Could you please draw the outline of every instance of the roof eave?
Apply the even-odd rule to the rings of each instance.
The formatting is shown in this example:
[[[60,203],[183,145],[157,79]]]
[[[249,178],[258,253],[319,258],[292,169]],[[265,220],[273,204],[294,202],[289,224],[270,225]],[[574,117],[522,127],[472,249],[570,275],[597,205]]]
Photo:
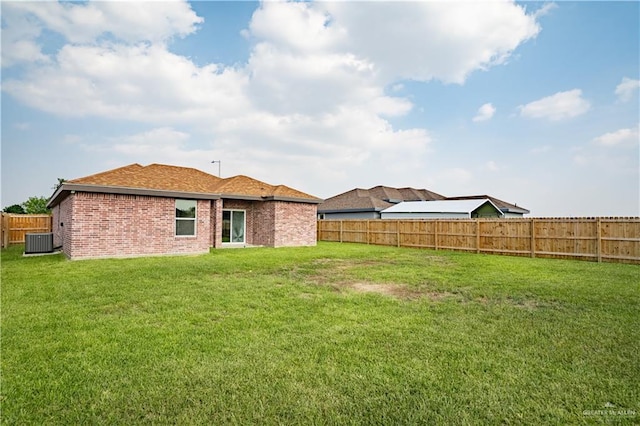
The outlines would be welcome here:
[[[136,195],[175,198],[204,199],[205,200],[216,200],[221,198],[221,194],[163,190],[112,186],[96,185],[80,184],[64,183],[55,191],[47,204],[48,209],[54,207],[58,204],[71,193],[76,192],[83,192],[104,193],[124,195]]]
[[[263,197],[255,195],[246,195],[234,193],[221,193],[219,198],[228,199],[238,200],[257,201],[262,201]]]
[[[371,207],[369,208],[363,208],[341,209],[334,209],[324,210],[320,208],[318,210],[319,213],[329,213],[327,214],[336,213],[347,213],[370,212],[379,212],[384,210],[383,208]]]
[[[49,210],[50,209],[58,204],[68,195],[68,191],[64,191],[66,190],[64,188],[66,184],[61,184],[63,185],[59,185],[49,199],[46,206]]]
[[[48,208],[55,207],[71,193],[78,192],[109,193],[123,195],[135,195],[177,198],[202,199],[205,200],[217,200],[222,198],[229,199],[253,201],[282,201],[315,204],[320,204],[324,200],[315,198],[290,197],[282,196],[262,196],[242,194],[210,193],[163,190],[114,186],[82,184],[65,183],[58,187],[47,203]]]
[[[301,203],[316,204],[320,204],[324,202],[324,200],[315,198],[311,199],[312,198],[293,197],[279,196],[265,196],[260,198],[264,201],[281,201]]]
[[[522,214],[529,214],[530,212],[529,210],[523,209],[518,209],[502,208],[504,209],[500,209],[503,213]]]

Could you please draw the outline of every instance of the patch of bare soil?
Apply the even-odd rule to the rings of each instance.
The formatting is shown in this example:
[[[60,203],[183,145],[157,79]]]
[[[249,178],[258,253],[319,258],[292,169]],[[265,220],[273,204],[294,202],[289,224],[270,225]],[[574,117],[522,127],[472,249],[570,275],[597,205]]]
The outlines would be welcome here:
[[[366,293],[374,293],[404,299],[414,299],[420,297],[420,293],[403,285],[388,283],[383,283],[357,282],[355,283],[344,284],[343,287],[359,292]]]
[[[451,292],[441,291],[425,290],[410,288],[402,284],[388,283],[355,282],[357,283],[346,283],[341,287],[350,289],[357,292],[368,293],[373,293],[380,294],[396,298],[403,299],[413,300],[415,299],[426,298],[432,301],[440,301],[457,296]]]
[[[323,266],[322,270],[305,278],[315,285],[330,285],[336,292],[353,291],[363,293],[374,293],[405,300],[412,300],[422,298],[427,298],[433,301],[440,301],[452,297],[457,297],[453,293],[411,288],[406,285],[397,283],[386,283],[367,281],[351,281],[342,279],[344,273],[353,268],[367,266],[373,267],[383,265],[394,265],[393,261],[386,260],[378,261],[369,259],[365,260],[317,259],[314,264]]]

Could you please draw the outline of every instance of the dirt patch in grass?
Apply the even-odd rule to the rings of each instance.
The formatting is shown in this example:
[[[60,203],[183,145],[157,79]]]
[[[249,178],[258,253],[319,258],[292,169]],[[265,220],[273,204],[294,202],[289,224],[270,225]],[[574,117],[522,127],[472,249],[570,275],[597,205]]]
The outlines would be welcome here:
[[[461,300],[461,295],[446,291],[439,291],[428,289],[412,288],[402,284],[388,283],[357,282],[355,283],[348,283],[342,284],[342,288],[363,293],[374,293],[389,296],[394,298],[406,300],[427,299],[434,302],[438,302],[451,299]]]
[[[318,259],[313,262],[314,267],[321,266],[312,273],[305,276],[306,281],[318,285],[330,286],[337,292],[351,292],[379,294],[399,299],[410,300],[425,298],[434,301],[441,301],[445,299],[459,296],[445,291],[437,291],[411,287],[405,284],[390,282],[385,282],[354,280],[347,278],[349,271],[356,268],[368,267],[393,266],[397,262],[389,259],[374,260],[368,259],[362,260]],[[439,259],[436,255],[432,257]]]
[[[404,300],[413,300],[422,298],[426,298],[432,301],[440,301],[457,296],[453,293],[411,288],[403,284],[391,283],[381,283],[360,281],[358,282],[348,282],[332,283],[331,285],[336,291],[343,292],[353,291],[359,293],[369,293],[378,294]]]
[[[380,294],[397,298],[406,299],[414,299],[420,297],[420,293],[401,284],[383,283],[359,282],[354,282],[356,283],[343,284],[342,287],[358,292],[365,293],[371,293]]]
[[[350,260],[325,258],[315,260],[312,267],[303,272],[299,270],[295,273],[300,273],[308,283],[323,286],[330,286],[335,292],[346,293],[352,292],[378,294],[402,300],[409,300],[426,299],[433,302],[454,301],[461,303],[477,303],[483,305],[507,305],[526,310],[534,310],[551,307],[553,305],[536,299],[491,297],[485,295],[475,296],[464,287],[453,291],[436,290],[428,283],[423,283],[417,286],[412,286],[402,283],[362,279],[350,276],[350,271],[355,269],[368,268],[391,267],[399,263],[394,259],[354,259]],[[429,256],[424,263],[445,264],[450,260],[437,256]]]

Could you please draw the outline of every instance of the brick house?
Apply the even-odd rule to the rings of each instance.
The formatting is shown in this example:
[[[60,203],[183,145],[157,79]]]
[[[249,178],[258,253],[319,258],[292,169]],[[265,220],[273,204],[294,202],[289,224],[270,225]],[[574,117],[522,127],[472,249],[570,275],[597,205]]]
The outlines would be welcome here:
[[[60,247],[69,259],[140,256],[170,254],[207,253],[210,248],[258,246],[280,247],[285,246],[312,246],[316,244],[316,224],[317,206],[322,200],[283,185],[274,186],[245,176],[239,176],[223,179],[192,168],[155,164],[144,166],[134,164],[65,182],[54,193],[48,203],[53,215],[54,246]]]

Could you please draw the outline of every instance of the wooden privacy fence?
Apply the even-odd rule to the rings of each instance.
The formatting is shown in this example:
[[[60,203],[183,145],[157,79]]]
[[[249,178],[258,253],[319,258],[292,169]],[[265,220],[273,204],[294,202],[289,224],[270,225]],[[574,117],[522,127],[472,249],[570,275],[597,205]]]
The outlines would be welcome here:
[[[348,242],[405,247],[468,251],[472,252],[534,257],[562,258],[606,262],[640,263],[640,218],[525,218],[501,219],[371,220],[318,220],[318,241]]]
[[[1,230],[2,236],[1,240],[3,249],[11,244],[24,244],[25,240],[25,234],[30,233],[42,233],[51,232],[52,228],[52,216],[44,214],[32,215],[23,215],[2,213],[2,223]]]

